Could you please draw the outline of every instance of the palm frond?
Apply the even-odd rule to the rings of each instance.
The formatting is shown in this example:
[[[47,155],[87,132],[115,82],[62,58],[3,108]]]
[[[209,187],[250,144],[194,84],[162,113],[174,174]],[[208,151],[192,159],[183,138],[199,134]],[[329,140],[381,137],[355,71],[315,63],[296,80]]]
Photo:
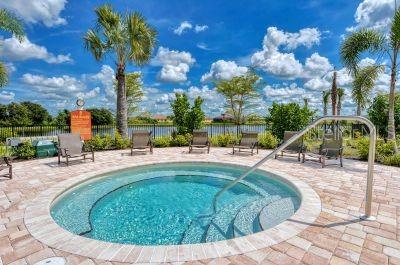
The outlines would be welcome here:
[[[357,72],[361,54],[367,51],[374,53],[384,50],[385,38],[380,32],[370,29],[362,29],[355,32],[348,36],[342,44],[340,50],[340,55],[342,63],[344,64],[353,75]]]
[[[372,66],[367,66],[358,70],[353,82],[352,95],[353,100],[360,106],[364,109],[367,105],[370,99],[371,92],[375,85],[375,82],[379,74],[384,71],[384,65],[370,65]]]
[[[393,49],[397,49],[397,51],[400,47],[400,8],[396,10],[393,20],[391,28],[390,37],[390,42]]]
[[[7,85],[8,81],[8,72],[6,66],[5,67],[4,63],[0,62],[0,87],[5,87],[3,86]]]
[[[322,92],[323,102],[324,104],[328,104],[331,93],[328,91],[324,91]]]
[[[109,4],[105,4],[95,9],[95,12],[97,16],[97,27],[99,28],[101,27],[105,29],[105,31],[111,31],[116,28],[119,24],[121,20],[120,15],[116,12],[114,12],[112,6]]]
[[[84,42],[85,48],[91,52],[97,61],[101,60],[103,57],[105,50],[105,46],[96,31],[95,31],[91,29],[88,31],[84,37]]]
[[[129,38],[129,44],[130,48],[129,55],[129,59],[132,60],[139,65],[141,65],[149,61],[151,56],[152,51],[156,44],[156,38],[157,34],[156,30],[151,27],[140,13],[134,12],[136,13],[130,14],[126,17],[127,30]]]
[[[18,18],[13,14],[5,9],[1,8],[0,11],[0,29],[3,30],[7,31],[13,34],[21,41],[22,41],[24,36],[25,36],[24,28],[23,28],[21,20]]]

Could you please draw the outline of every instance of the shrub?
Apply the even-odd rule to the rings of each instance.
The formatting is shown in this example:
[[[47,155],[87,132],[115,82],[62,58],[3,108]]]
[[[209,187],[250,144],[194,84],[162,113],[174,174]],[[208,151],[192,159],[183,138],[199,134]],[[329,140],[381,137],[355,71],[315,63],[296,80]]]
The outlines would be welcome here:
[[[31,159],[35,157],[35,149],[30,141],[25,141],[19,145],[15,150],[15,154],[18,158],[23,159]]]
[[[122,136],[117,132],[116,131],[114,138],[114,147],[117,149],[124,149],[128,147],[129,147],[130,143],[130,141],[131,140],[122,138]]]
[[[96,151],[103,150],[105,149],[105,143],[103,138],[98,134],[94,136],[91,139],[86,142],[85,141],[85,145],[90,146]]]
[[[395,166],[400,166],[400,153],[398,154],[396,154],[385,157],[382,159],[382,163],[386,165]]]
[[[103,146],[104,148],[102,149],[112,149],[114,146],[115,142],[113,138],[110,134],[107,134],[102,137],[103,141]]]
[[[366,160],[368,159],[369,149],[369,139],[365,137],[360,137],[362,138],[358,138],[355,142],[355,146],[357,150],[359,156],[361,160]]]
[[[154,147],[161,147],[161,148],[165,147],[169,147],[171,144],[171,139],[172,141],[171,137],[167,136],[161,136],[163,137],[159,137],[155,138],[154,143]]]
[[[227,134],[221,134],[211,138],[211,143],[213,146],[226,147],[229,145],[233,144],[237,141],[237,137],[233,136],[235,135]]]
[[[263,148],[270,149],[274,149],[278,145],[278,141],[277,137],[276,137],[269,131],[264,134],[261,135],[258,140],[259,142],[259,146]]]
[[[382,162],[388,157],[390,157],[394,155],[394,141],[390,141],[386,142],[382,139],[377,139],[376,146],[376,160]],[[361,160],[366,160],[368,159],[369,149],[369,138],[365,137],[361,137],[355,141],[355,146],[357,150],[359,156]]]
[[[177,134],[173,139],[172,137],[171,146],[188,146],[190,142],[191,136],[190,134],[181,135]]]

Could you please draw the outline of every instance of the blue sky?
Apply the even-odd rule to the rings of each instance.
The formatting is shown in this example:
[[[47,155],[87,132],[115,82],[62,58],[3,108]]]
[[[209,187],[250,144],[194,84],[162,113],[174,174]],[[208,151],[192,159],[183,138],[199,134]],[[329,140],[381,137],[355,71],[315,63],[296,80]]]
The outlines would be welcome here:
[[[302,102],[304,98],[308,98],[312,107],[321,109],[321,91],[329,89],[333,68],[338,69],[339,85],[346,89],[344,112],[350,114],[356,111],[350,97],[351,78],[341,64],[339,58],[339,46],[345,35],[361,27],[372,27],[383,31],[387,30],[394,7],[394,0],[369,0],[359,1],[337,0],[333,1],[301,0],[281,1],[251,0],[205,0],[201,1],[187,0],[162,0],[130,1],[109,1],[117,11],[123,12],[140,11],[158,32],[158,42],[149,65],[139,68],[129,64],[127,71],[141,71],[143,76],[143,88],[146,95],[140,106],[141,111],[169,114],[169,102],[174,98],[174,92],[186,92],[191,99],[199,95],[206,99],[204,109],[210,117],[224,112],[224,100],[216,93],[213,82],[245,73],[251,65],[263,79],[255,113],[265,114],[272,101],[287,102]],[[113,61],[107,60],[96,62],[90,53],[84,50],[82,35],[95,24],[94,8],[102,5],[105,1],[73,0],[2,0],[0,6],[13,11],[24,21],[27,38],[22,44],[5,32],[0,32],[0,58],[7,64],[11,77],[10,84],[0,92],[0,103],[28,100],[43,104],[54,114],[62,108],[72,109],[77,97],[84,97],[88,107],[98,107],[115,108],[115,95],[112,85],[115,65]],[[374,93],[389,91],[387,71],[378,80]],[[375,57],[364,57],[363,64],[375,63]]]

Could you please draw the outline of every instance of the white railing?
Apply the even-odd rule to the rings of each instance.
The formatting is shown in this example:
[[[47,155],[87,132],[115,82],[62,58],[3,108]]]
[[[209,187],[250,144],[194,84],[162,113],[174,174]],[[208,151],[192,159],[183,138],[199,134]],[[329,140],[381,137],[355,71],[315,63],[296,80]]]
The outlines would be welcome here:
[[[323,122],[330,121],[356,121],[361,122],[365,124],[369,127],[370,137],[367,178],[366,197],[365,210],[364,215],[359,218],[367,220],[376,220],[371,214],[372,202],[373,172],[374,164],[375,157],[376,137],[376,129],[373,123],[369,119],[359,116],[326,116],[318,119],[299,132],[274,150],[274,151],[267,155],[237,178],[233,180],[215,195],[213,199],[213,212],[215,215],[216,209],[216,204],[219,197],[226,191],[234,186],[243,179],[247,176],[253,172],[264,163],[268,160],[272,158],[278,153],[283,150],[288,146],[304,135],[308,130],[315,128],[319,124]]]

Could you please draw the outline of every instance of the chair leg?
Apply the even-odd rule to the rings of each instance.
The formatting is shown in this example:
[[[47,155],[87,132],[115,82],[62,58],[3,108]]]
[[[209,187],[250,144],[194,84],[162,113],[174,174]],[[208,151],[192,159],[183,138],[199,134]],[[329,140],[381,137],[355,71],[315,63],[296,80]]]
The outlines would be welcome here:
[[[322,168],[324,168],[326,164],[325,165],[326,161],[326,157],[324,155],[322,158],[322,162],[321,165],[322,163]]]
[[[68,167],[69,165],[69,159],[67,155],[66,159],[66,163]]]
[[[58,153],[58,164],[62,163],[61,162],[60,153]]]
[[[298,162],[302,161],[301,160],[300,158],[301,154],[299,151],[298,156]]]
[[[302,163],[305,163],[305,153],[302,153]]]
[[[150,146],[150,154],[153,154],[153,146]]]
[[[210,145],[208,145],[207,152],[209,155],[210,151]]]
[[[93,151],[92,154],[92,161],[95,162],[94,153]]]
[[[9,177],[11,180],[13,176],[12,175],[12,165],[10,165],[9,168]]]
[[[340,167],[343,167],[343,158],[341,154],[340,157]]]

